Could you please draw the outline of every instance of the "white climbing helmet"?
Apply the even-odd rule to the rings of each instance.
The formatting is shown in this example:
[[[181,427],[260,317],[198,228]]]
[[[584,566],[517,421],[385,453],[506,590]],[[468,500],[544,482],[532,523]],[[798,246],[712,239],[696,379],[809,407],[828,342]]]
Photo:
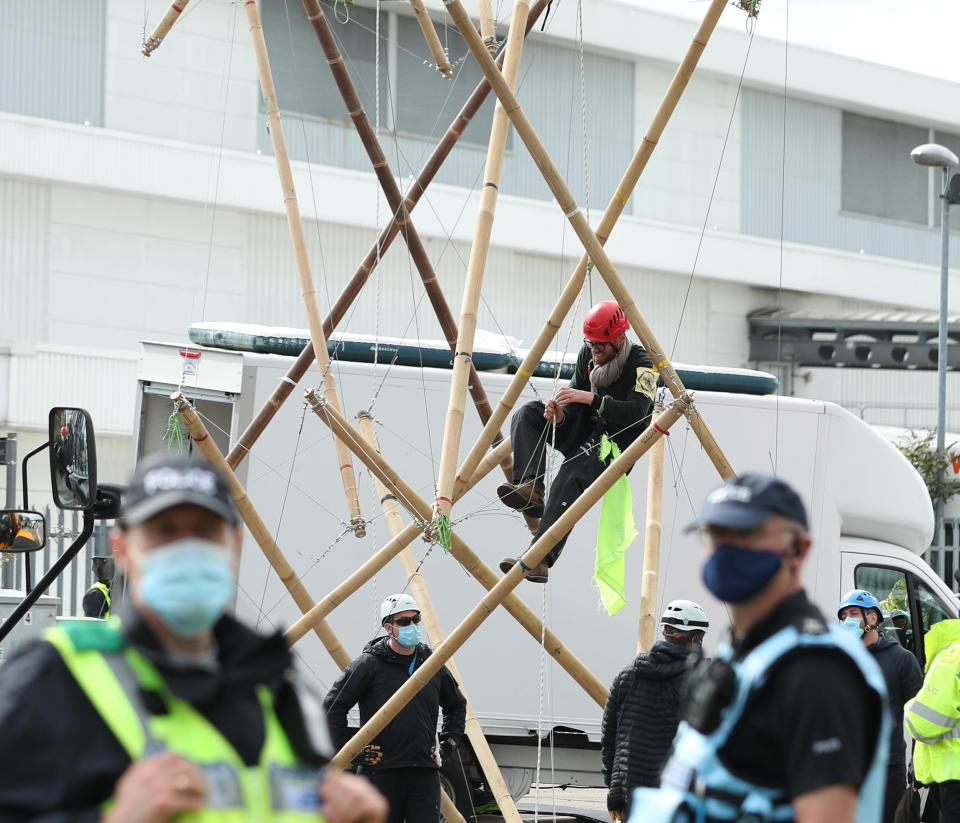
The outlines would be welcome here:
[[[391,616],[400,612],[412,610],[419,612],[419,607],[415,600],[410,594],[403,593],[389,595],[383,602],[381,606],[381,625]]]
[[[681,631],[706,631],[709,627],[709,621],[702,607],[693,601],[680,599],[670,602],[665,609],[661,618],[660,624],[662,628],[670,628]]]

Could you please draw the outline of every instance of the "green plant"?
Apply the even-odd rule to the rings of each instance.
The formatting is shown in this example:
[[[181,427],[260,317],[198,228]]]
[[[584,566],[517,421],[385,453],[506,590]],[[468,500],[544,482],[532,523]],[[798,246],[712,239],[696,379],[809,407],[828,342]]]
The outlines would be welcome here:
[[[937,455],[935,433],[932,429],[918,432],[913,431],[896,446],[919,473],[927,487],[932,503],[935,507],[938,500],[946,501],[954,495],[960,492],[960,479],[954,479],[955,474],[951,451],[957,444],[949,444],[942,453]]]

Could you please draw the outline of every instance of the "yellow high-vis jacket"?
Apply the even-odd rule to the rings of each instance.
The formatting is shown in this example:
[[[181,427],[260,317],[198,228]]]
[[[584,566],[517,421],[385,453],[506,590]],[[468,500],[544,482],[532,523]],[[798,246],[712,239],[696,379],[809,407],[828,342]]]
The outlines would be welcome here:
[[[933,626],[925,636],[926,669],[924,683],[919,693],[905,705],[905,721],[908,732],[917,742],[914,754],[914,768],[917,779],[924,783],[938,783],[950,780],[960,780],[960,662],[960,620],[943,620]]]

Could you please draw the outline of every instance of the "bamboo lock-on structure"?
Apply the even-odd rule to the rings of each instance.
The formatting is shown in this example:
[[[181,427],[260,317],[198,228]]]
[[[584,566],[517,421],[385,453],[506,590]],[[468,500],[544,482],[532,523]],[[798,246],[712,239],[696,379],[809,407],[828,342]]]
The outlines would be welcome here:
[[[351,660],[326,619],[389,563],[397,558],[419,606],[434,651],[334,759],[334,765],[346,765],[445,664],[468,693],[452,657],[495,610],[502,606],[600,708],[605,705],[607,688],[513,591],[523,578],[523,566],[535,567],[565,533],[642,457],[649,454],[647,518],[638,646],[650,647],[655,632],[663,471],[663,438],[680,419],[686,419],[721,477],[732,477],[732,468],[604,248],[684,92],[728,0],[712,0],[619,185],[595,229],[590,226],[526,115],[515,92],[525,38],[548,5],[548,0],[515,0],[505,46],[495,61],[496,35],[491,0],[479,0],[479,33],[460,0],[443,0],[448,14],[484,75],[405,194],[367,117],[336,38],[318,0],[301,0],[343,102],[391,211],[388,222],[325,317],[321,321],[269,58],[256,0],[245,0],[244,6],[266,112],[300,291],[311,339],[226,457],[217,448],[192,404],[179,391],[172,396],[175,410],[203,456],[227,477],[231,495],[246,526],[302,615],[284,634],[292,646],[312,631],[341,669]],[[511,443],[500,430],[583,289],[590,264],[598,271],[650,356],[673,400],[656,408],[651,425],[623,451],[503,577],[493,572],[466,543],[451,518],[459,501],[497,467],[511,480]],[[452,353],[453,365],[435,495],[429,502],[379,453],[371,413],[361,411],[357,428],[344,415],[327,348],[327,338],[346,315],[397,234],[401,235]],[[332,434],[352,532],[363,537],[367,525],[359,506],[354,458],[371,472],[390,537],[315,602],[258,514],[235,472],[313,362],[317,365],[322,389],[306,391],[307,405]],[[585,250],[534,342],[493,409],[472,361],[484,274],[503,169],[507,130],[512,124]],[[496,98],[459,319],[455,321],[411,214],[491,90]],[[421,534],[435,539],[441,519],[447,530],[450,554],[487,592],[447,636],[411,546]],[[471,750],[504,817],[514,823],[521,819],[471,703],[465,727]],[[453,70],[422,0],[410,1],[438,70],[448,78]],[[458,466],[468,389],[484,427]],[[144,45],[145,56],[157,49],[187,3],[173,4]],[[463,820],[445,795],[442,815],[448,820]],[[739,4],[753,15],[760,2],[744,0]]]

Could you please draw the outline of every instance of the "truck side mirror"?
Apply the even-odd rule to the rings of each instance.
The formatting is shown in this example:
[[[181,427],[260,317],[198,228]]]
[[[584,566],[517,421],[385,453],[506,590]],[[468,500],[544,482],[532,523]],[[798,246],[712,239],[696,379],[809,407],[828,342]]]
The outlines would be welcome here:
[[[0,512],[0,552],[8,552],[12,553],[37,551],[46,545],[46,524],[43,515],[37,512],[22,510],[5,510]]]
[[[84,410],[79,408],[53,407],[49,414],[49,443],[51,483],[55,505],[61,509],[88,511],[94,506],[97,496],[96,454],[94,431],[91,416]]]

